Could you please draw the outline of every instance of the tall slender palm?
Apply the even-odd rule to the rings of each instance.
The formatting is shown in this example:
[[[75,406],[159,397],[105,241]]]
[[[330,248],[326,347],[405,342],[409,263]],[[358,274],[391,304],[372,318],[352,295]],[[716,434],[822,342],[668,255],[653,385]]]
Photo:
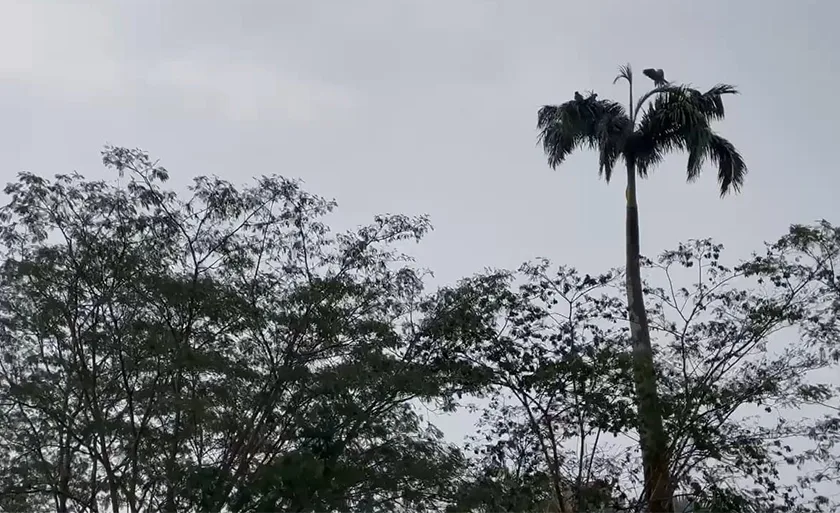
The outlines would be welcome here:
[[[633,354],[633,363],[645,484],[645,499],[651,512],[672,512],[674,487],[669,470],[668,437],[664,430],[657,388],[648,322],[643,296],[640,269],[639,219],[636,192],[636,176],[645,177],[669,152],[680,150],[688,153],[687,175],[689,183],[697,178],[705,161],[710,159],[717,167],[721,195],[740,190],[747,172],[746,164],[734,145],[711,129],[711,123],[724,117],[723,95],[738,93],[733,86],[722,84],[703,92],[687,86],[667,83],[661,70],[645,70],[645,75],[655,81],[655,88],[635,100],[633,94],[633,75],[630,65],[622,66],[614,83],[624,79],[629,87],[629,101],[627,109],[617,102],[598,98],[593,92],[587,98],[576,92],[573,100],[559,105],[544,106],[538,113],[539,136],[550,166],[555,169],[577,148],[597,149],[600,157],[599,174],[609,183],[617,161],[624,160],[627,176],[626,205],[626,283]]]

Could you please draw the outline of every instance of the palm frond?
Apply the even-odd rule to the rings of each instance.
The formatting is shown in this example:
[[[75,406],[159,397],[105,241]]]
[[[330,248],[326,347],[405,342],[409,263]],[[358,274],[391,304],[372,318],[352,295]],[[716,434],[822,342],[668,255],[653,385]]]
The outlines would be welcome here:
[[[708,144],[708,152],[710,159],[718,166],[718,180],[720,187],[720,195],[724,196],[731,191],[738,193],[743,185],[748,169],[742,156],[731,142],[724,138],[716,134],[712,134]]]
[[[622,113],[622,115],[616,116],[603,116],[597,126],[597,146],[599,150],[599,175],[604,177],[605,181],[609,184],[614,167],[618,159],[624,152],[627,140],[632,131],[632,124],[629,118]]]
[[[724,110],[722,96],[726,94],[736,94],[737,90],[732,86],[720,83],[705,93],[685,85],[668,85],[653,90],[654,99],[643,114],[637,128],[637,148],[635,152],[639,172],[643,177],[654,166],[660,162],[666,153],[677,150],[683,150],[689,153],[687,172],[689,181],[697,178],[705,161],[713,132],[710,125],[713,120],[724,118]]]
[[[710,130],[709,119],[704,110],[695,100],[691,89],[684,86],[664,86],[644,111],[637,126],[632,149],[639,174],[645,177],[651,168],[660,162],[666,153],[677,150],[686,150],[690,152],[692,148],[698,149],[704,147]],[[701,164],[703,159],[702,153],[695,153],[691,159]]]
[[[628,130],[630,123],[623,106],[614,101],[597,99],[591,94],[589,98],[569,101],[560,105],[546,105],[538,111],[537,127],[539,131],[538,142],[542,144],[550,166],[556,169],[576,148],[587,147],[600,150],[601,155],[601,171],[608,179],[615,161],[622,152],[624,136]]]
[[[705,112],[708,118],[714,120],[722,120],[725,116],[725,112],[723,100],[723,95],[732,94],[738,94],[737,90],[734,86],[726,84],[718,84],[707,91],[703,93],[694,89],[689,89],[688,92],[699,108]]]
[[[553,105],[547,105],[538,110],[538,118],[537,127],[540,132],[538,138],[538,143],[542,143],[544,151],[547,157],[549,166],[554,169],[562,163],[579,145],[583,137],[582,128],[575,123],[573,117],[566,112],[566,104],[557,106]]]
[[[684,101],[692,103],[697,110],[702,113],[710,120],[716,120],[723,119],[725,114],[723,100],[723,95],[730,94],[738,94],[737,90],[734,86],[726,84],[718,84],[704,93],[687,85],[668,84],[666,85],[661,85],[650,91],[638,99],[635,110],[640,111],[647,100],[653,97],[667,96],[679,98]]]
[[[631,153],[634,160],[637,174],[645,179],[648,176],[649,172],[662,162],[666,153],[673,148],[666,148],[662,145],[659,145],[652,141],[644,139],[637,133],[634,134],[631,144],[632,148]]]
[[[619,66],[619,74],[614,78],[613,84],[617,83],[619,80],[623,79],[627,81],[628,83],[633,84],[633,76],[632,69],[629,63],[624,65]]]
[[[715,134],[710,128],[706,130],[702,130],[695,134],[694,140],[688,145],[686,149],[688,153],[687,168],[687,180],[691,182],[695,181],[700,175],[703,166],[709,154],[710,144],[711,139]]]
[[[632,142],[632,152],[640,175],[644,176],[671,151],[680,150],[688,152],[687,179],[692,182],[698,178],[707,159],[715,163],[718,169],[718,178],[722,196],[731,191],[738,192],[743,184],[747,169],[744,159],[731,143],[714,132],[710,124],[712,120],[723,117],[723,106],[720,97],[724,94],[732,94],[736,91],[732,86],[721,85],[704,94],[687,86],[669,86],[659,93],[641,117]]]

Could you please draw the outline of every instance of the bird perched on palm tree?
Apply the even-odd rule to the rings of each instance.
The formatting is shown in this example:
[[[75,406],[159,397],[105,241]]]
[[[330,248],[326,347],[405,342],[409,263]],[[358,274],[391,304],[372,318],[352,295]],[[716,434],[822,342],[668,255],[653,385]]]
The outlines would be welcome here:
[[[665,80],[663,70],[646,69],[643,73],[654,81],[656,87],[634,102],[632,69],[627,65],[622,67],[614,82],[626,80],[631,91],[628,108],[615,101],[594,98],[584,101],[578,92],[575,99],[559,105],[546,105],[539,110],[537,123],[540,139],[550,167],[557,168],[574,150],[585,147],[595,149],[599,154],[599,174],[609,183],[618,160],[624,161],[627,179],[626,200],[626,252],[627,294],[633,352],[633,365],[647,504],[652,513],[673,512],[673,489],[669,468],[667,435],[664,430],[646,310],[644,304],[640,267],[639,222],[636,192],[636,176],[644,177],[672,151],[678,150],[688,152],[687,177],[690,182],[699,176],[704,163],[709,160],[715,164],[721,195],[740,190],[748,170],[744,160],[733,144],[712,130],[712,122],[724,118],[723,96],[737,93],[733,86],[720,84],[704,92],[687,86],[671,84]]]
[[[586,147],[596,149],[599,154],[600,173],[609,182],[616,163],[621,159],[629,169],[633,168],[639,176],[645,177],[671,151],[686,151],[688,155],[687,177],[690,182],[698,177],[705,162],[709,160],[716,164],[721,195],[740,190],[747,171],[746,164],[734,145],[714,131],[711,123],[724,118],[723,96],[737,94],[735,86],[719,84],[704,92],[690,87],[665,82],[663,86],[644,94],[635,104],[631,98],[629,110],[616,101],[598,98],[594,93],[586,99],[577,91],[574,100],[558,105],[546,105],[538,111],[539,138],[551,167],[556,168],[576,149]],[[622,66],[616,81],[623,79],[632,84],[632,72],[629,66]],[[656,77],[665,80],[663,70],[654,70]]]
[[[656,87],[661,87],[670,83],[665,79],[664,73],[665,72],[661,69],[648,68],[643,70],[643,74],[652,80],[653,80]]]

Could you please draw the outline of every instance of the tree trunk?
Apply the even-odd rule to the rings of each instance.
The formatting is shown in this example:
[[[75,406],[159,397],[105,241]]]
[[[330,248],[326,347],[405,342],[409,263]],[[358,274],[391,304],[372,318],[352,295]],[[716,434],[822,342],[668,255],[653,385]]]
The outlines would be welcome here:
[[[635,163],[628,159],[627,166],[626,242],[626,284],[631,335],[633,347],[632,359],[639,421],[639,431],[645,483],[643,498],[649,511],[653,513],[673,513],[673,489],[669,468],[668,441],[664,428],[658,393],[647,314],[644,303],[640,265],[640,243],[638,207],[636,197],[636,174]]]

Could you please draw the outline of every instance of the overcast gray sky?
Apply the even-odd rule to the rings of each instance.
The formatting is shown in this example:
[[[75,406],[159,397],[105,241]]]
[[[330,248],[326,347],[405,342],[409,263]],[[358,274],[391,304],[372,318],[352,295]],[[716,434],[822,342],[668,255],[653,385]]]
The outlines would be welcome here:
[[[838,223],[840,179],[835,163],[840,105],[833,97],[840,74],[839,2],[832,0],[579,1],[541,0],[304,0],[298,1],[100,0],[0,0],[0,178],[7,183],[21,169],[49,175],[73,170],[100,177],[99,151],[104,143],[143,148],[162,160],[178,184],[197,174],[217,174],[234,182],[273,172],[304,179],[310,191],[338,199],[341,225],[357,225],[379,212],[429,213],[437,229],[414,251],[420,263],[433,269],[441,282],[449,282],[488,266],[510,268],[538,255],[596,272],[623,263],[623,179],[608,187],[597,179],[597,158],[591,153],[576,154],[562,169],[552,173],[535,143],[536,110],[544,103],[559,103],[588,88],[623,101],[627,91],[611,82],[620,63],[665,69],[669,78],[705,87],[721,82],[735,83],[744,93],[728,101],[729,118],[719,127],[744,153],[751,171],[743,195],[720,200],[713,171],[691,186],[684,183],[684,155],[669,158],[640,190],[643,253],[651,254],[690,237],[713,237],[730,247],[730,256],[743,255],[781,234],[789,224],[825,218]]]
[[[664,68],[670,78],[705,87],[721,81],[737,84],[744,93],[728,101],[729,118],[718,128],[741,148],[751,169],[744,194],[719,200],[713,172],[692,186],[684,183],[684,156],[670,157],[641,188],[643,251],[651,254],[685,237],[715,237],[740,254],[781,233],[791,221],[837,220],[840,179],[834,161],[840,105],[831,99],[838,80],[840,3],[829,0],[649,1],[405,0],[234,1],[162,0],[1,0],[0,5],[0,169],[4,183],[21,170],[50,174],[75,170],[91,175],[100,174],[99,152],[104,143],[141,147],[161,159],[179,183],[198,173],[215,173],[238,182],[269,171],[304,179],[311,191],[339,200],[342,223],[361,223],[377,212],[430,213],[437,230],[415,251],[421,263],[434,269],[441,280],[450,281],[486,266],[512,267],[537,255],[595,269],[622,263],[623,180],[608,186],[597,179],[595,154],[582,153],[552,173],[535,144],[535,112],[541,104],[566,101],[577,90],[595,89],[602,95],[625,99],[624,87],[611,84],[620,63]]]

